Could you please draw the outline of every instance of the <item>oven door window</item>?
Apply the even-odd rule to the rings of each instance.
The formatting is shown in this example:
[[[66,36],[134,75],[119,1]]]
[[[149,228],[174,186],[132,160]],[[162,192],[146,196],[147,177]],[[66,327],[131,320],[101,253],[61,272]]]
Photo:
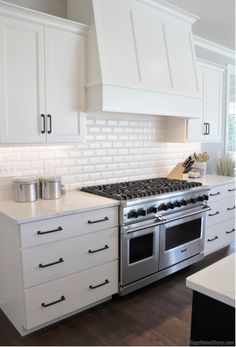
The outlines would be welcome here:
[[[153,246],[154,238],[154,233],[150,233],[145,235],[133,238],[129,240],[129,263],[131,264],[149,258],[153,256],[154,244]]]
[[[171,249],[175,248],[179,246],[190,242],[200,238],[201,236],[201,226],[202,222],[201,218],[199,218],[182,224],[178,224],[172,227],[168,228],[168,224],[167,224],[165,236],[165,250],[167,251]]]

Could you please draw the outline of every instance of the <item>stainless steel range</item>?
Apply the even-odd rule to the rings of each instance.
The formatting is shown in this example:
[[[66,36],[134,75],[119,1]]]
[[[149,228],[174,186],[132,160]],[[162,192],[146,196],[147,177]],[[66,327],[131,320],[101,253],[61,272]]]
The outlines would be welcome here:
[[[208,194],[209,188],[201,185],[201,183],[163,178],[152,179],[86,187],[80,190],[114,199],[120,200],[120,271],[119,286],[121,296],[126,294],[164,277],[185,267],[190,265],[203,258],[203,247],[206,217],[206,212],[211,209],[207,206]]]

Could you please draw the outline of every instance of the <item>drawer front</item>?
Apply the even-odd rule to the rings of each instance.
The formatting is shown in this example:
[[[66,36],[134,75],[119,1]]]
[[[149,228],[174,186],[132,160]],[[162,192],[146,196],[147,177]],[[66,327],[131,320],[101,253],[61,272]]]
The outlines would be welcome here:
[[[215,225],[212,226],[206,229],[205,240],[204,249],[204,253],[210,253],[227,245],[234,241],[235,235],[235,221],[236,220],[232,219],[226,222]]]
[[[25,329],[30,329],[77,310],[110,296],[118,292],[118,261],[113,261],[113,262],[102,265],[89,270],[54,281],[44,285],[25,290],[26,322]]]
[[[47,243],[53,242],[72,237],[93,232],[112,228],[118,225],[118,207],[112,207],[110,208],[102,209],[81,213],[60,217],[42,220],[35,222],[20,224],[21,243],[21,247],[24,248],[41,245]]]
[[[207,217],[207,227],[220,223],[226,220],[234,218],[235,210],[235,201],[234,197],[230,197],[230,198],[217,201],[209,203],[210,207],[211,207],[211,211],[208,212]]]
[[[212,187],[212,188],[209,193],[209,204],[211,204],[211,202],[217,201],[222,199],[227,198],[227,199],[231,197],[233,198],[235,195],[235,185],[234,183],[230,183],[230,184],[220,186]]]
[[[118,259],[118,228],[114,228],[107,230],[60,241],[52,244],[43,245],[38,247],[30,248],[22,250],[22,256],[24,280],[24,286],[27,288],[51,281],[67,275],[91,268],[110,261]]]

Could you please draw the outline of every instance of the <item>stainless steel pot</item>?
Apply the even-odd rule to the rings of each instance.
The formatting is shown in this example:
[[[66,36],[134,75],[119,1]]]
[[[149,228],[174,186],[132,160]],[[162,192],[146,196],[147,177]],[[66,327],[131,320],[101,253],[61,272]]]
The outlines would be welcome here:
[[[27,202],[35,202],[33,201],[37,200],[37,180],[32,178],[27,178],[22,179],[18,179],[14,180],[14,191],[15,201],[24,203]]]
[[[40,195],[42,199],[49,200],[60,199],[61,197],[61,177],[55,176],[51,177],[46,177],[40,178]]]

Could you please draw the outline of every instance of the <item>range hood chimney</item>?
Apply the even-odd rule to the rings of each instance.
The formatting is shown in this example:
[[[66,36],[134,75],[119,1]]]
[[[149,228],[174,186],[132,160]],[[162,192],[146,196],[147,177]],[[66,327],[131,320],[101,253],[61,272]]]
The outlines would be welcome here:
[[[169,116],[196,118],[200,117],[202,112],[202,102],[199,90],[195,54],[192,37],[192,25],[198,18],[162,0],[68,0],[68,18],[90,25],[87,47],[87,111],[102,111]]]

